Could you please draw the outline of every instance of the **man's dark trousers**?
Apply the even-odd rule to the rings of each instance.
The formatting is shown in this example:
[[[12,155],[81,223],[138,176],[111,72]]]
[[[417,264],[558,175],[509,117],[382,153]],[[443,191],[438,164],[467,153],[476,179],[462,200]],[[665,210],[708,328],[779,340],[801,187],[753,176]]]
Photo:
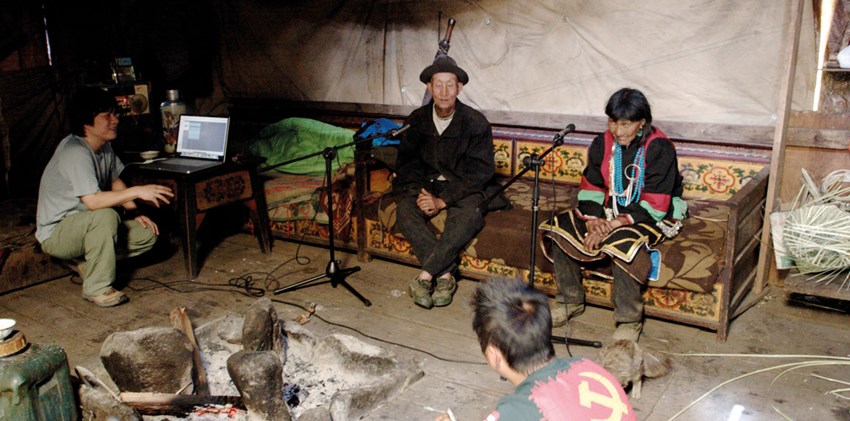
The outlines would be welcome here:
[[[456,269],[459,254],[474,237],[484,227],[484,214],[478,209],[483,195],[473,194],[444,209],[447,213],[444,230],[439,238],[434,234],[433,229],[428,223],[429,218],[418,207],[416,203],[416,196],[406,197],[398,202],[397,213],[397,222],[406,240],[411,244],[414,253],[421,262],[423,270],[433,276],[438,277],[447,272],[452,272]]]

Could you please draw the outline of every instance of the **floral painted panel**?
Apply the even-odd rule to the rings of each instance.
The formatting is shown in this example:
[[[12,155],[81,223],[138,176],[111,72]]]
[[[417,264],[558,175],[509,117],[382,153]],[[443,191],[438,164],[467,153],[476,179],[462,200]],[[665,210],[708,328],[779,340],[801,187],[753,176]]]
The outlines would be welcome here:
[[[541,168],[540,178],[551,179],[553,174],[556,181],[578,184],[586,164],[586,146],[561,145],[543,158],[545,163]],[[524,168],[523,163],[523,159],[534,154],[538,155],[543,153],[549,148],[551,144],[532,142],[517,142],[517,152],[515,164],[519,171]],[[535,172],[529,170],[524,176],[533,178]]]
[[[679,157],[679,165],[684,183],[684,197],[689,198],[702,198],[720,200],[724,200],[731,197],[764,168],[764,164],[758,163],[731,161],[712,161],[706,158],[690,157]]]
[[[679,156],[679,166],[684,182],[684,197],[723,200],[730,198],[766,165],[761,163],[731,160],[713,160],[707,157]],[[563,145],[545,157],[545,163],[541,168],[541,179],[549,180],[554,176],[555,181],[578,184],[587,162],[585,146]],[[541,154],[548,148],[549,144],[527,141],[517,141],[514,165],[520,172],[524,167],[522,162],[524,158],[534,154]],[[524,177],[533,177],[533,171],[528,171]]]
[[[494,153],[496,173],[503,176],[510,177],[512,174],[513,152],[512,148],[513,146],[513,142],[509,140],[500,140],[496,139],[494,142]]]

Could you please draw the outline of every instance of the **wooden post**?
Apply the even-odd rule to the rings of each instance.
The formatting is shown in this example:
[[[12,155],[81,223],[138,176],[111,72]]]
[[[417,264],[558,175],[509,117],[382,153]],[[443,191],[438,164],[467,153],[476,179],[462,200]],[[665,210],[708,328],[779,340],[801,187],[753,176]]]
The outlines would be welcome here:
[[[779,185],[781,181],[785,155],[785,140],[790,112],[796,68],[797,57],[804,4],[803,0],[793,0],[791,8],[791,16],[787,42],[788,49],[784,65],[784,78],[781,85],[776,124],[774,134],[764,218],[761,236],[761,244],[755,282],[753,289],[755,293],[760,293],[767,284],[773,257],[770,228],[770,214],[774,212],[779,194]]]
[[[209,395],[209,387],[204,368],[201,360],[199,348],[190,319],[185,308],[179,307],[172,310],[170,314],[170,319],[173,327],[178,330],[184,333],[191,345],[193,350],[193,355],[194,375],[193,382],[195,386],[194,393],[198,395]]]

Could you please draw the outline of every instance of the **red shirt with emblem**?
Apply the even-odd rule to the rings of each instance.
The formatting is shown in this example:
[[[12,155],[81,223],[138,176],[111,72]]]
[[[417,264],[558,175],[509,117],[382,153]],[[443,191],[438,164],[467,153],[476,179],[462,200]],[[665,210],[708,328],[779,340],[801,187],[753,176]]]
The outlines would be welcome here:
[[[530,375],[518,386],[513,394],[502,398],[499,402],[495,411],[487,417],[487,421],[574,420],[587,420],[596,419],[632,421],[637,419],[624,391],[615,378],[602,367],[590,360],[582,358],[556,359]]]

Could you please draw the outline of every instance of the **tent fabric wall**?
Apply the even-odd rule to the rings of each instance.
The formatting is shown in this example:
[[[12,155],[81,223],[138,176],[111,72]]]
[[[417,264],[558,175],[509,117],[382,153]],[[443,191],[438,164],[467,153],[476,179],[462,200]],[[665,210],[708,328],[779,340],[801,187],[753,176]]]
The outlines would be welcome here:
[[[704,0],[606,1],[486,0],[471,2],[439,1],[411,1],[319,0],[286,2],[253,1],[217,4],[222,32],[221,80],[224,96],[412,106],[420,103],[425,87],[418,79],[419,72],[433,60],[440,35],[437,28],[438,11],[457,20],[449,52],[472,77],[460,98],[481,110],[601,116],[606,98],[623,85],[642,89],[651,101],[656,120],[741,125],[770,126],[774,125],[790,20],[790,2],[770,0]],[[811,105],[815,71],[815,45],[811,2],[806,1],[794,93],[794,109],[804,110]]]
[[[56,146],[67,131],[63,100],[67,86],[56,82],[54,73],[47,67],[18,72],[0,77],[0,93],[2,93],[2,110],[3,118],[9,137],[9,168],[4,164],[4,171],[8,171],[8,194],[13,197],[32,197],[36,195],[43,168],[52,156]]]

